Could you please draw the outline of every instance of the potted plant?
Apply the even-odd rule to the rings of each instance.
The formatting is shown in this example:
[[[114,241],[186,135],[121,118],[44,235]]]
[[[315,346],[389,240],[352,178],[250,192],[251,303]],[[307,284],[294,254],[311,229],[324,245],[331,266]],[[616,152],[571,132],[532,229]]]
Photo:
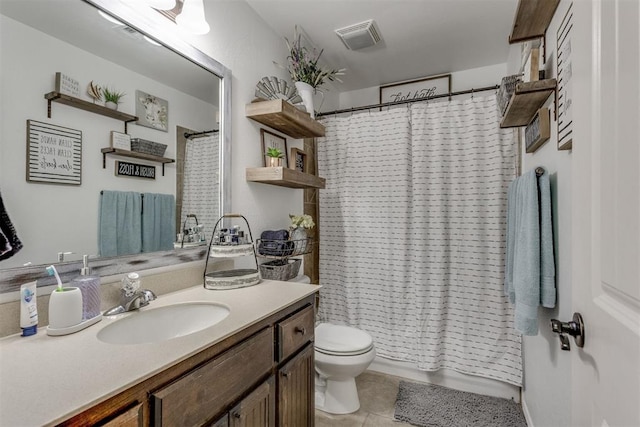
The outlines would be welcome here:
[[[269,147],[265,154],[268,158],[267,167],[277,167],[282,166],[282,159],[284,155],[283,151],[281,149],[274,147]]]
[[[299,215],[289,214],[291,222],[290,227],[290,240],[294,241],[294,255],[299,255],[307,252],[308,240],[308,235],[307,230],[313,228],[315,224],[312,217],[306,214]]]
[[[337,76],[344,75],[345,69],[328,69],[321,67],[318,63],[319,59],[323,53],[323,49],[318,52],[315,48],[311,51],[302,45],[301,35],[298,32],[297,26],[295,25],[293,43],[286,38],[285,39],[289,54],[287,57],[287,67],[282,67],[287,69],[300,95],[307,110],[313,119],[315,115],[312,95],[316,93],[317,89],[327,81],[337,81],[342,82]]]
[[[105,106],[112,109],[117,110],[121,99],[126,94],[123,92],[119,92],[115,90],[107,88],[104,88],[102,92],[105,102]]]

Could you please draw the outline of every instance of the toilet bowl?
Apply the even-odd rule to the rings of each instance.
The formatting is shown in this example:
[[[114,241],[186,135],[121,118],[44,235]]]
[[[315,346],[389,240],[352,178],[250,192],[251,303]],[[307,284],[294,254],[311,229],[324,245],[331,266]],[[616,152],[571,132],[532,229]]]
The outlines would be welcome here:
[[[345,414],[357,411],[360,406],[355,378],[363,372],[372,363],[376,353],[371,336],[364,331],[351,327],[326,323],[319,323],[315,329],[315,367],[316,371],[315,400],[317,409],[333,414]]]

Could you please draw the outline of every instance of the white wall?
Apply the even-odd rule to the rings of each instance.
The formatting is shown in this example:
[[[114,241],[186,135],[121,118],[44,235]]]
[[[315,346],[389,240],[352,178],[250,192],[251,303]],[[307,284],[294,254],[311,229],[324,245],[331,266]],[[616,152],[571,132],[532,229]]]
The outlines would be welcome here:
[[[554,118],[554,99],[552,95],[545,105],[551,110],[551,138],[534,153],[526,154],[523,147],[523,172],[541,165],[549,172],[551,181],[553,226],[556,268],[557,304],[555,309],[539,309],[539,335],[523,338],[524,383],[522,401],[532,426],[571,426],[570,406],[571,402],[570,354],[560,349],[560,343],[557,334],[552,333],[549,325],[551,317],[566,321],[572,318],[571,275],[571,180],[572,160],[571,151],[557,151],[557,124]],[[557,29],[570,3],[570,1],[562,0],[547,31],[546,44],[546,66],[547,76],[556,77],[556,37]],[[520,58],[520,43],[512,47],[509,66],[510,75],[517,72]],[[572,340],[572,351],[576,351]]]
[[[51,119],[47,119],[47,103],[43,95],[53,90],[55,73],[59,71],[78,79],[82,88],[91,80],[126,93],[119,107],[120,111],[135,115],[134,97],[137,89],[159,96],[169,102],[169,133],[130,123],[127,132],[133,137],[139,137],[168,145],[165,157],[176,158],[176,125],[194,129],[209,129],[217,107],[190,96],[35,30],[16,21],[0,15],[2,79],[1,95],[2,119],[0,154],[0,184],[3,199],[25,248],[2,263],[2,268],[18,266],[30,261],[35,264],[57,262],[56,253],[70,250],[77,254],[69,259],[78,259],[84,254],[97,254],[98,207],[101,190],[116,190],[175,194],[175,164],[166,164],[164,177],[161,172],[162,164],[133,159],[122,160],[156,166],[156,180],[114,176],[115,158],[109,156],[103,170],[101,149],[110,146],[110,131],[124,132],[124,122],[53,102]],[[28,119],[49,123],[82,131],[82,182],[80,186],[56,185],[29,182],[25,180],[26,123]],[[83,92],[80,97],[89,101]]]
[[[499,64],[451,73],[451,90],[454,92],[483,87],[492,86],[499,84],[500,80],[506,73],[506,64]],[[376,104],[380,102],[379,93],[379,86],[359,90],[349,91],[340,93],[339,98],[339,108],[341,109]]]
[[[244,2],[205,2],[206,15],[211,27],[211,32],[205,36],[193,37],[190,41],[193,45],[231,69],[233,76],[232,101],[232,211],[246,215],[255,238],[265,229],[287,228],[289,224],[289,213],[303,213],[303,190],[284,188],[263,184],[245,182],[245,168],[262,166],[260,131],[260,125],[245,117],[245,105],[254,99],[255,85],[263,77],[272,75],[290,80],[287,72],[273,64],[273,60],[282,64],[286,61],[287,52],[284,40],[275,34],[253,10]],[[332,90],[325,95],[325,106],[337,105],[337,93]],[[287,137],[288,147],[302,148],[302,141]]]

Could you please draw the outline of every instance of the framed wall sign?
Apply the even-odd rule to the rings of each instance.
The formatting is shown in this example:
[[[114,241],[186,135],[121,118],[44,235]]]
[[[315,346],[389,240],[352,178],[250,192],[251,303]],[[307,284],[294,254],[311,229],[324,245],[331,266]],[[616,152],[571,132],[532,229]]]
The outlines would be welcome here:
[[[64,94],[77,98],[80,97],[80,83],[75,79],[71,77],[60,72],[56,72],[55,77],[55,91]]]
[[[111,148],[124,150],[131,151],[131,137],[127,134],[114,131],[111,131]]]
[[[121,161],[115,161],[115,175],[118,176],[134,177],[138,178],[151,179],[155,180],[156,176],[156,167],[147,165],[140,164]]]
[[[380,86],[380,103],[428,99],[436,95],[446,94],[451,92],[451,75],[447,74],[390,84]]]
[[[263,166],[267,166],[266,152],[268,148],[275,148],[281,151],[283,160],[285,165],[288,165],[289,163],[287,152],[286,138],[280,136],[270,132],[264,129],[261,129],[261,136],[263,160]]]
[[[135,101],[136,108],[137,124],[166,132],[168,132],[168,101],[149,94],[139,90],[136,90]]]
[[[548,108],[540,108],[531,123],[525,128],[525,141],[526,153],[533,153],[547,141],[550,137],[550,112]]]
[[[26,181],[33,182],[72,185],[81,185],[82,167],[82,131],[33,120],[27,120],[27,154]]]
[[[291,155],[289,159],[289,168],[294,169],[300,172],[307,173],[306,160],[307,162],[307,154],[303,151],[297,148],[291,148]]]
[[[573,13],[571,4],[566,14],[559,27],[557,34],[557,91],[556,110],[558,142],[558,150],[568,150],[572,148],[572,100],[573,96],[572,91],[572,54],[571,29],[573,26]]]

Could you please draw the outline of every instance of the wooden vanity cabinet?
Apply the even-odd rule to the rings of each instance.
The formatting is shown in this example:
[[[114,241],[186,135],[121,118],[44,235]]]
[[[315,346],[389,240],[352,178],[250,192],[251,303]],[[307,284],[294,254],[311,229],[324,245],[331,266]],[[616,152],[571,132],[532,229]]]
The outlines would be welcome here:
[[[265,427],[286,426],[305,427],[314,425],[314,369],[313,350],[315,293],[211,346],[185,360],[60,424],[80,426],[92,425],[115,426],[187,426],[204,425],[218,427]]]

